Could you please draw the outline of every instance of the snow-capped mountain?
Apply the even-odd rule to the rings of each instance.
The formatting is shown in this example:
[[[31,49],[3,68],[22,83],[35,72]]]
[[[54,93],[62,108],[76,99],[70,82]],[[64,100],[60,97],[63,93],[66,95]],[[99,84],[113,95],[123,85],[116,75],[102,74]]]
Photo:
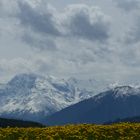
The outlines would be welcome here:
[[[74,123],[96,123],[98,124],[111,121],[118,119],[121,119],[129,117],[140,116],[140,88],[136,87],[126,86],[119,86],[121,87],[116,87],[111,89],[107,91],[97,95],[91,98],[80,102],[64,109],[48,117],[46,121],[46,124],[51,125],[60,125]]]
[[[14,118],[28,120],[32,120],[36,121],[41,122],[45,119],[45,117],[49,115],[73,104],[90,97],[93,96],[93,92],[89,92],[84,89],[85,90],[82,90],[78,88],[73,84],[68,81],[63,80],[65,79],[60,80],[54,77],[50,76],[48,76],[44,77],[39,75],[33,74],[21,74],[16,76],[10,81],[6,84],[1,84],[0,87],[0,116],[3,117]]]

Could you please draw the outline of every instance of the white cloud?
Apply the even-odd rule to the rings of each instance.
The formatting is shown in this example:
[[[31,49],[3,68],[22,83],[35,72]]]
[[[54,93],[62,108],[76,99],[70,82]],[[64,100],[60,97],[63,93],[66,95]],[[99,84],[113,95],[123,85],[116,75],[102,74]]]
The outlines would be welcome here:
[[[82,39],[83,40],[98,41],[101,43],[109,38],[109,28],[110,30],[109,18],[103,14],[99,8],[80,4],[68,6],[61,12],[58,11],[46,3],[44,5],[44,1],[40,1],[40,3],[33,5],[29,3],[24,1],[25,2],[19,2],[19,7],[20,11],[21,12],[17,13],[17,17],[20,21],[21,27],[25,29],[24,30],[23,40],[27,43],[32,47],[33,47],[45,50],[53,50],[57,48],[56,42],[57,38],[62,38],[63,41],[68,40],[72,38]]]
[[[92,77],[104,79],[121,80],[130,79],[127,77],[136,77],[140,65],[139,52],[140,51],[138,46],[139,42],[139,27],[133,24],[133,20],[125,18],[125,13],[121,19],[120,15],[121,12],[119,8],[113,7],[113,3],[110,3],[110,7],[118,9],[119,14],[113,17],[113,9],[110,15],[104,14],[110,12],[103,11],[99,7],[91,5],[79,4],[69,5],[62,9],[61,10],[53,7],[44,1],[40,0],[17,0],[13,1],[7,0],[2,0],[0,6],[0,32],[1,30],[0,40],[1,44],[0,49],[0,75],[4,77],[7,75],[12,75],[23,72],[32,72],[44,74],[50,74],[63,77],[65,76]],[[129,20],[134,27],[133,32],[130,37],[134,38],[130,46],[124,43],[125,37],[121,39],[124,41],[118,41],[115,37],[118,36],[122,37],[122,30],[125,26],[129,30],[131,26],[123,24],[128,22]],[[5,57],[13,52],[13,58]],[[7,53],[3,54],[3,48],[7,48]],[[114,31],[110,32],[110,27]],[[16,48],[24,48],[20,50]],[[117,34],[114,38],[114,33]],[[20,54],[24,54],[21,57]],[[129,17],[128,13],[127,17]],[[110,21],[114,20],[114,22]]]
[[[136,19],[133,25],[128,31],[126,34],[125,39],[125,43],[128,44],[132,44],[130,45],[137,43],[139,43],[140,41],[140,25],[139,27],[140,23],[140,16],[136,16]]]

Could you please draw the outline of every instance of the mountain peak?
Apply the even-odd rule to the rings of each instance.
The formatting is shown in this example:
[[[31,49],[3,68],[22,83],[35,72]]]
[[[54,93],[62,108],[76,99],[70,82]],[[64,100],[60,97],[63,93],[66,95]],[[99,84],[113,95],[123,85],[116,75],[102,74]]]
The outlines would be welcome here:
[[[42,117],[44,119],[46,116],[51,114],[62,109],[80,101],[88,98],[92,96],[92,93],[87,92],[89,91],[84,91],[84,94],[82,89],[77,90],[77,86],[73,83],[73,85],[67,80],[62,79],[58,79],[54,77],[50,76],[42,76],[30,73],[27,74],[25,73],[17,75],[15,77],[11,79],[8,83],[4,85],[0,85],[0,104],[1,108],[0,112],[0,116],[6,117],[10,117],[28,120],[31,120],[42,121]]]
[[[108,97],[106,98],[110,97],[115,98],[113,99],[127,97],[135,95],[138,96],[140,95],[140,88],[138,87],[127,85],[129,86],[117,86],[106,91],[96,95],[91,98],[95,98],[93,99],[97,100],[99,101],[101,98]]]
[[[115,96],[116,97],[128,96],[133,95],[139,95],[140,93],[140,89],[136,87],[130,86],[118,86],[113,89],[113,93]]]
[[[140,116],[140,112],[139,108],[140,104],[140,89],[135,87],[127,86],[119,86],[121,87],[116,87],[105,92],[103,92],[93,97],[86,100],[80,102],[62,110],[48,117],[46,123],[49,125],[59,125],[83,123],[95,123],[100,124],[106,122],[115,120],[119,118],[123,118],[135,116]],[[76,115],[75,113],[76,111]]]
[[[37,75],[35,74],[30,73],[28,74],[22,73],[24,74],[21,74],[17,75],[8,82],[8,85],[11,86],[16,87],[14,86],[19,87],[26,88],[24,87],[31,88],[32,88],[37,78]]]
[[[126,91],[133,89],[134,87],[127,85],[129,86],[117,86],[113,89],[116,90],[128,90]]]

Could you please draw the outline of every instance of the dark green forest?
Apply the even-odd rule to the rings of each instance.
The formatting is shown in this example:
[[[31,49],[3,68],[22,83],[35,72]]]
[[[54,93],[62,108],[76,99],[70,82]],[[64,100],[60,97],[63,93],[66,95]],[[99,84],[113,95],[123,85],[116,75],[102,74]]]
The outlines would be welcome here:
[[[43,125],[39,123],[30,121],[19,120],[13,119],[0,118],[0,127],[4,128],[7,127],[26,127],[24,128],[29,127],[43,127]]]

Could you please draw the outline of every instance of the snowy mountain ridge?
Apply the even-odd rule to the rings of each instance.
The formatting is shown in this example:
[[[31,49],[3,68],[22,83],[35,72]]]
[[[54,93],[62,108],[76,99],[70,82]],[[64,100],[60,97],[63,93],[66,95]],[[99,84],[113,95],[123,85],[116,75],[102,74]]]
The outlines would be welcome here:
[[[114,87],[116,86],[112,87],[107,88],[111,91],[109,92],[103,92],[94,96],[93,98],[95,98],[97,100],[104,97],[105,96],[109,94],[111,94],[111,95],[114,99],[118,98],[122,98],[135,95],[140,96],[140,87],[136,85],[137,86],[133,85],[124,86],[122,85],[117,85],[119,86]]]
[[[44,77],[39,75],[33,74],[19,74],[21,75],[16,75],[13,79],[3,86],[2,84],[0,87],[0,116],[4,117],[21,119],[30,120],[34,119],[35,121],[39,121],[45,118],[43,116],[47,116],[64,108],[85,99],[89,98],[94,95],[92,94],[94,93],[84,90],[82,90],[78,88],[73,84],[69,83],[69,82],[64,80],[64,79],[60,80],[54,77],[50,76],[48,76]]]
[[[87,123],[92,123],[101,124],[106,122],[113,121],[119,118],[121,119],[129,117],[140,116],[140,108],[139,110],[140,102],[140,88],[133,87],[129,86],[119,86],[121,87],[116,87],[101,93],[90,98],[75,104],[63,109],[60,111],[55,113],[50,116],[47,117],[46,122],[47,125],[64,125],[68,124]]]
[[[82,88],[79,87],[80,83],[80,81],[75,78],[73,78],[66,80],[62,79],[58,79],[52,76],[42,76],[34,74],[20,74],[18,75],[17,75],[13,78],[6,84],[0,84],[0,117],[13,118],[27,120],[32,120],[40,122],[45,122],[43,121],[47,118],[45,117],[48,116],[52,115],[52,114],[72,105],[84,100],[88,99],[92,99],[96,102],[94,103],[99,103],[104,97],[108,98],[109,97],[113,98],[113,100],[120,100],[124,98],[124,99],[130,96],[130,97],[134,95],[136,96],[140,96],[140,88],[137,86],[118,86],[110,88],[110,90],[106,92],[103,92],[99,94],[95,95],[95,93],[91,91],[86,90],[86,86]],[[94,81],[91,82],[94,84]]]

